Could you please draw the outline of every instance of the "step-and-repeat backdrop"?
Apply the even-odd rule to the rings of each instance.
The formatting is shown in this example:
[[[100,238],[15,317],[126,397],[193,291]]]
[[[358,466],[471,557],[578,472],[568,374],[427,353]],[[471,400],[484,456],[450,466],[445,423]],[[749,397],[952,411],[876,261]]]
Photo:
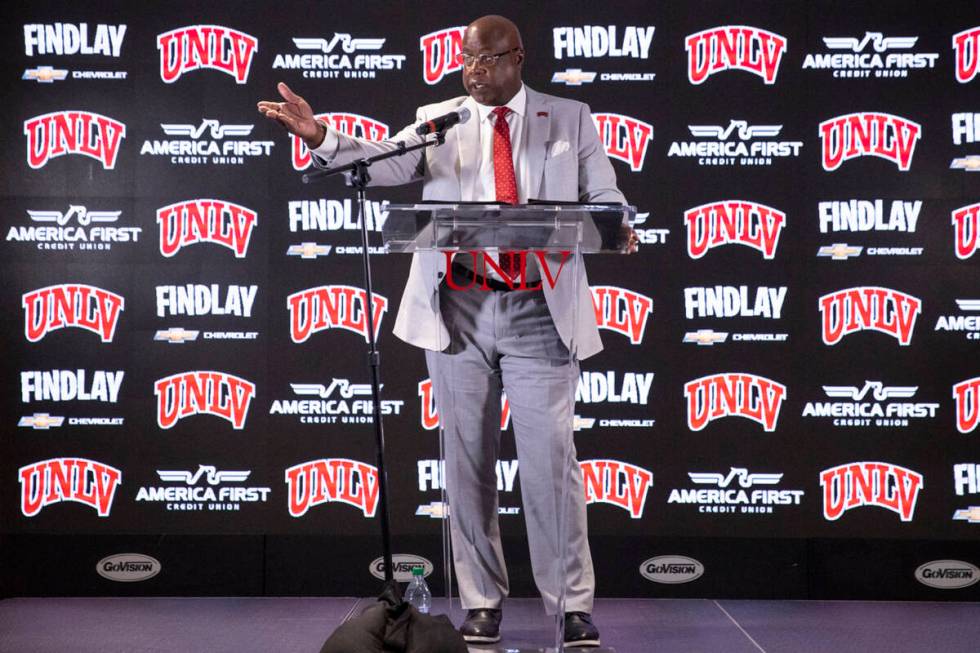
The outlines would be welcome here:
[[[377,294],[370,308],[363,290],[357,208],[340,179],[302,185],[311,158],[304,145],[255,111],[284,81],[339,131],[382,140],[413,120],[416,106],[463,94],[457,55],[464,25],[487,10],[481,3],[45,3],[5,11],[0,166],[3,346],[0,500],[6,593],[369,593],[378,581],[378,485],[366,357],[366,311],[374,311],[381,353],[394,546],[403,570],[420,557],[440,589],[443,471],[438,462],[438,414],[421,353],[391,335],[409,258],[382,252],[380,234],[388,203],[418,200],[419,186],[372,189],[368,214]],[[499,4],[523,29],[528,87],[587,102],[624,194],[637,207],[638,255],[589,257],[590,284],[605,351],[583,362],[577,393],[575,439],[584,477],[600,595],[876,596],[978,598],[980,518],[980,10],[975,3],[777,2]],[[505,404],[497,488],[515,592],[532,592],[523,534],[520,477]]]

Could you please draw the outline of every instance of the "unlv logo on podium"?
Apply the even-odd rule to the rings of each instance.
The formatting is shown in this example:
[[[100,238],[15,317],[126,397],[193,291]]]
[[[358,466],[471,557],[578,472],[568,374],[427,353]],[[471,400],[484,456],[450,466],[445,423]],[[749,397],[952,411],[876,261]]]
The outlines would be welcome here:
[[[155,382],[154,386],[157,399],[157,423],[162,430],[172,428],[178,420],[193,415],[208,414],[228,420],[237,431],[244,428],[250,403],[255,395],[256,387],[252,382],[224,372],[208,371],[190,371],[169,376]]]
[[[157,46],[160,53],[160,75],[163,82],[169,84],[176,82],[184,73],[203,68],[209,68],[223,72],[235,78],[237,84],[246,84],[254,54],[257,50],[258,41],[255,37],[231,28],[214,25],[194,25],[175,29],[157,36]]]
[[[653,125],[629,116],[613,113],[593,113],[592,118],[600,137],[607,155],[630,165],[631,170],[635,172],[642,170],[643,165],[649,144],[653,137]]]
[[[689,257],[693,259],[701,258],[710,249],[728,244],[742,244],[757,250],[768,260],[773,260],[782,229],[785,225],[786,217],[784,213],[771,207],[754,202],[739,200],[724,200],[695,207],[685,211],[684,220],[687,230],[687,249]]]
[[[980,25],[956,34],[952,37],[952,47],[955,53],[955,78],[960,83],[967,83],[973,80],[980,69]]]
[[[387,139],[389,135],[389,129],[388,125],[369,117],[353,113],[334,112],[315,115],[315,119],[327,121],[333,129],[345,135],[375,141],[381,141]],[[312,156],[304,141],[295,135],[291,135],[291,159],[294,169],[300,171],[306,169],[311,164]]]
[[[18,474],[21,487],[21,512],[26,517],[35,517],[44,507],[67,501],[81,503],[95,509],[100,517],[110,516],[115,491],[121,480],[120,470],[96,461],[80,458],[55,458],[34,463],[20,468]]]
[[[961,433],[967,434],[976,429],[980,420],[980,376],[960,382],[953,386],[953,397],[955,401],[957,430]]]
[[[37,116],[24,121],[23,132],[27,138],[27,162],[32,169],[38,169],[47,164],[50,159],[71,154],[84,155],[99,161],[105,169],[114,169],[121,141],[126,135],[126,125],[112,118],[88,111],[60,111]]]
[[[427,378],[418,383],[418,394],[420,398],[420,422],[422,427],[427,430],[433,430],[439,427],[439,416],[434,397],[433,386],[431,379]],[[505,393],[501,393],[501,410],[500,429],[503,431],[508,428],[510,420],[510,405]]]
[[[758,423],[768,432],[775,431],[782,403],[786,396],[786,386],[761,376],[744,373],[721,373],[698,378],[685,384],[684,394],[687,399],[687,420],[689,429],[696,431],[704,429],[709,422],[725,417],[742,416]]]
[[[920,299],[892,289],[877,287],[855,287],[838,291],[822,296],[819,300],[819,306],[822,317],[822,341],[829,346],[837,344],[844,336],[863,330],[874,330],[896,337],[902,347],[910,344],[916,320],[922,304]]]
[[[290,315],[290,334],[294,343],[303,343],[314,333],[333,328],[345,329],[362,335],[367,342],[369,338],[366,312],[367,294],[364,289],[343,285],[330,285],[306,289],[287,296],[287,305]],[[388,307],[388,298],[373,292],[373,311],[372,315],[375,340],[380,331],[382,318]]]
[[[236,258],[245,258],[252,233],[257,223],[257,215],[255,211],[227,201],[211,199],[195,199],[168,205],[157,210],[157,219],[160,231],[160,253],[167,258],[172,257],[185,246],[203,242],[208,242],[224,246],[234,251]]]
[[[923,486],[923,476],[916,472],[893,464],[880,462],[857,462],[842,465],[822,471],[820,475],[820,483],[823,489],[823,515],[827,521],[836,521],[845,511],[864,506],[877,506],[899,514],[903,522],[911,522],[919,493]]]
[[[579,462],[583,475],[586,504],[606,503],[626,510],[632,519],[640,519],[643,515],[648,491],[653,484],[653,472],[626,462],[608,459],[583,460]]]
[[[688,78],[691,84],[700,85],[711,75],[726,70],[741,70],[758,75],[769,85],[774,84],[782,57],[787,48],[787,40],[780,35],[754,27],[744,26],[721,26],[708,29],[686,37],[685,46],[688,57]]]
[[[22,303],[25,313],[25,337],[30,342],[37,342],[52,331],[63,328],[76,327],[93,332],[100,336],[102,342],[112,342],[120,313],[124,310],[125,298],[110,291],[84,284],[60,284],[31,291],[22,295]]]
[[[898,116],[884,113],[865,112],[842,115],[820,123],[819,130],[822,146],[822,164],[825,171],[835,171],[843,162],[863,156],[874,156],[894,162],[902,172],[909,171],[916,143],[921,136],[922,129],[919,124]]]
[[[423,79],[427,85],[437,84],[445,75],[462,69],[462,65],[457,62],[457,56],[461,51],[462,38],[465,31],[465,26],[459,26],[436,31],[420,37],[420,48],[423,54]]]
[[[311,507],[331,502],[341,502],[360,509],[365,517],[374,517],[378,502],[378,473],[376,467],[359,461],[342,458],[312,460],[299,464],[285,470],[285,481],[287,485],[289,515],[295,518],[303,517]]]
[[[980,233],[980,203],[962,207],[952,212],[952,223],[954,227],[954,247],[957,258],[962,260],[971,257],[980,247],[980,241],[978,241],[978,233]]]

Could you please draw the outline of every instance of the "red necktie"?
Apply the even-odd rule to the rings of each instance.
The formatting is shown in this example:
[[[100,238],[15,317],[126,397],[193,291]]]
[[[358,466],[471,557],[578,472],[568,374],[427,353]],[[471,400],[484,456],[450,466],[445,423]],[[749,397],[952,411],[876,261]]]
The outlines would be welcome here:
[[[495,108],[492,112],[495,116],[493,142],[493,158],[496,200],[510,204],[518,204],[518,197],[509,126],[506,118],[511,110],[505,106]],[[499,257],[501,267],[507,271],[508,275],[512,278],[516,278],[519,258],[515,252],[500,252]]]

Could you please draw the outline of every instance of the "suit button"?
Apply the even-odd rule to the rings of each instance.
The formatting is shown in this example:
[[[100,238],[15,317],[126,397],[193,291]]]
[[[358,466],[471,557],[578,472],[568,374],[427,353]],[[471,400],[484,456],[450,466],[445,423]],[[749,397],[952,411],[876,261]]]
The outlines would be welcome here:
[[[437,273],[437,279],[442,279],[445,275],[445,273],[441,272]]]

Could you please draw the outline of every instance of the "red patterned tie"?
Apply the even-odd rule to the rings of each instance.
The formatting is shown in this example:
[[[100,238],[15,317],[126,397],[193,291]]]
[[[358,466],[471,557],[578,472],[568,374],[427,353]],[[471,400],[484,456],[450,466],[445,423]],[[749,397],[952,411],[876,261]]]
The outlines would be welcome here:
[[[505,106],[495,108],[492,112],[495,116],[493,142],[493,157],[496,201],[512,204],[518,203],[518,196],[509,126],[506,118],[511,110]],[[501,266],[512,279],[517,277],[519,257],[515,252],[500,252],[499,257]]]

